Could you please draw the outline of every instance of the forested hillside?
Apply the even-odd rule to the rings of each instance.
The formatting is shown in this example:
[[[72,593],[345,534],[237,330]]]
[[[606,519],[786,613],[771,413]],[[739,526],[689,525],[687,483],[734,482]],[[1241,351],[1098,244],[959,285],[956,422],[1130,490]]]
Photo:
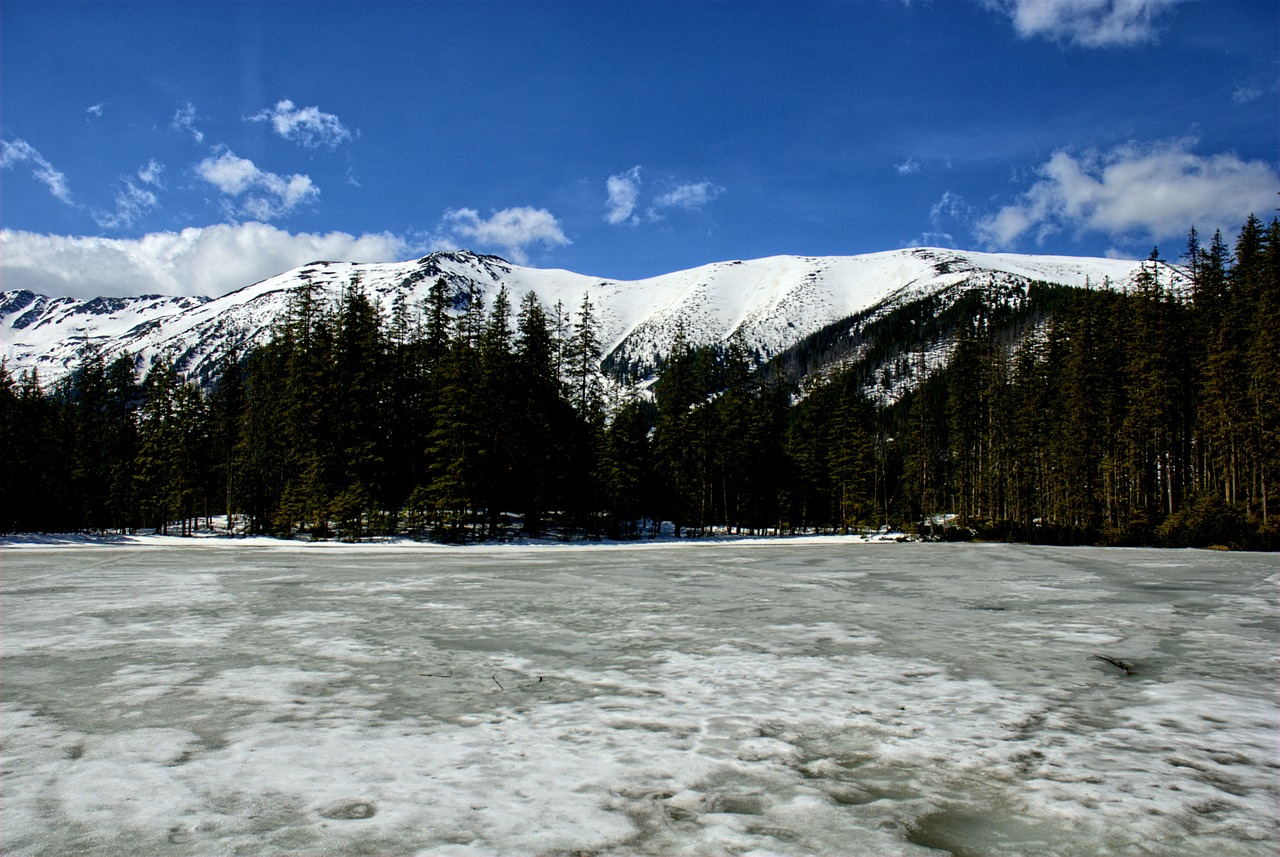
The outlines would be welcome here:
[[[603,377],[596,310],[587,299],[571,313],[502,290],[487,307],[474,291],[455,314],[445,282],[438,281],[421,307],[399,302],[387,322],[356,280],[335,305],[307,284],[295,290],[269,344],[226,357],[213,386],[199,388],[159,360],[139,379],[136,359],[85,352],[76,371],[46,390],[32,373],[0,375],[0,531],[189,530],[211,516],[230,512],[242,532],[343,539],[395,534],[450,541],[528,536],[629,538],[649,533],[653,521],[672,521],[678,533],[836,531],[892,525],[937,534],[1080,543],[1280,547],[1275,484],[1280,472],[1280,224],[1249,219],[1231,247],[1217,233],[1205,247],[1193,230],[1182,258],[1193,279],[1188,293],[1160,280],[1153,265],[1125,291],[1040,285],[1009,291],[971,291],[948,303],[940,295],[833,326],[759,367],[747,342],[695,347],[680,336],[647,391]]]

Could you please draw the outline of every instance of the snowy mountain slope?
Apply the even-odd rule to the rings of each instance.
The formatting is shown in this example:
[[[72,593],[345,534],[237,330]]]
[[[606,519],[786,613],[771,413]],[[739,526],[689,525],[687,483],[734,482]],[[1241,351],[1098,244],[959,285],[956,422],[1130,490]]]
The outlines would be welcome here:
[[[514,305],[530,291],[549,309],[560,302],[567,313],[575,313],[587,295],[595,307],[606,354],[615,365],[646,367],[670,349],[680,327],[691,344],[720,343],[738,334],[764,357],[773,356],[823,327],[879,305],[898,305],[956,287],[1043,281],[1072,286],[1128,286],[1138,272],[1140,263],[1106,259],[992,254],[921,248],[846,257],[781,256],[747,261],[722,262],[637,281],[613,281],[562,270],[521,267],[496,257],[463,252],[441,252],[410,262],[365,264],[316,262],[216,298],[165,297],[99,298],[88,301],[43,296],[24,291],[0,292],[0,356],[14,375],[34,368],[46,383],[72,370],[85,343],[97,344],[108,358],[125,351],[142,355],[145,364],[164,354],[190,375],[209,373],[222,353],[269,340],[274,321],[286,310],[291,290],[309,279],[334,300],[356,280],[387,314],[398,299],[421,308],[434,281],[443,277],[456,298],[474,286],[488,305],[504,284]],[[1161,265],[1161,282],[1181,284],[1181,270]]]

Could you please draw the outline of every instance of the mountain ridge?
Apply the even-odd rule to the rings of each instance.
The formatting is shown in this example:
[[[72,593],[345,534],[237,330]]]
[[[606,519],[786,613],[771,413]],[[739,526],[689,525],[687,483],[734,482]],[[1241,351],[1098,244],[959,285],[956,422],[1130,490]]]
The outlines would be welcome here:
[[[99,297],[83,301],[20,290],[0,292],[0,357],[13,375],[34,369],[45,383],[72,372],[85,345],[98,347],[108,359],[125,352],[139,354],[145,366],[163,354],[189,377],[209,377],[222,354],[267,342],[292,290],[310,280],[331,300],[356,281],[386,314],[399,300],[420,308],[432,283],[443,277],[455,302],[473,288],[488,307],[499,288],[506,286],[513,302],[532,291],[548,310],[561,303],[565,314],[575,314],[586,296],[596,309],[606,364],[642,375],[664,357],[681,332],[693,346],[717,344],[739,335],[761,360],[771,358],[823,328],[876,308],[899,306],[942,292],[997,285],[1022,289],[1035,281],[1070,286],[1129,288],[1143,265],[1155,265],[1159,280],[1179,290],[1187,277],[1177,265],[1096,258],[983,253],[935,248],[913,248],[850,256],[779,256],[718,262],[639,280],[613,280],[560,269],[519,266],[499,257],[464,251],[442,251],[404,262],[364,263],[315,261],[216,297],[159,296]]]

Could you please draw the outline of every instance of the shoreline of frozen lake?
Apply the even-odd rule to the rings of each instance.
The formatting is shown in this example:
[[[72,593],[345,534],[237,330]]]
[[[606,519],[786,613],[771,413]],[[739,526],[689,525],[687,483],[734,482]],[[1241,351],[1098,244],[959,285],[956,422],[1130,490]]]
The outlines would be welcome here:
[[[738,544],[894,544],[919,541],[916,537],[897,531],[852,534],[744,535],[721,534],[698,537],[676,537],[668,535],[624,540],[582,538],[566,541],[550,538],[522,538],[505,541],[488,540],[459,544],[452,544],[402,537],[365,539],[357,542],[347,542],[334,539],[284,538],[266,535],[232,535],[215,529],[190,536],[179,536],[148,533],[126,535],[86,533],[28,533],[0,535],[0,548],[29,549],[101,547],[174,548],[272,548],[365,550],[425,550],[605,547],[626,547],[630,548]]]
[[[171,539],[174,544],[0,546],[3,780],[0,847],[5,854],[494,853],[802,854],[1143,853],[1272,854],[1280,844],[1277,680],[1280,572],[1274,554],[989,545],[904,544],[883,548],[836,538],[557,546],[346,545]],[[1096,655],[1131,663],[1132,677]]]

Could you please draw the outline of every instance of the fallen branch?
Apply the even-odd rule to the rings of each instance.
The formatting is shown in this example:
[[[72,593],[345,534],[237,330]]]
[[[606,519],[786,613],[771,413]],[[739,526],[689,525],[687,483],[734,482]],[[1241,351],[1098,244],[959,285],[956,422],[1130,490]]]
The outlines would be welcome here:
[[[1131,676],[1136,674],[1131,664],[1119,659],[1103,655],[1096,654],[1092,657],[1103,661],[1119,669],[1123,670],[1125,674]]]

